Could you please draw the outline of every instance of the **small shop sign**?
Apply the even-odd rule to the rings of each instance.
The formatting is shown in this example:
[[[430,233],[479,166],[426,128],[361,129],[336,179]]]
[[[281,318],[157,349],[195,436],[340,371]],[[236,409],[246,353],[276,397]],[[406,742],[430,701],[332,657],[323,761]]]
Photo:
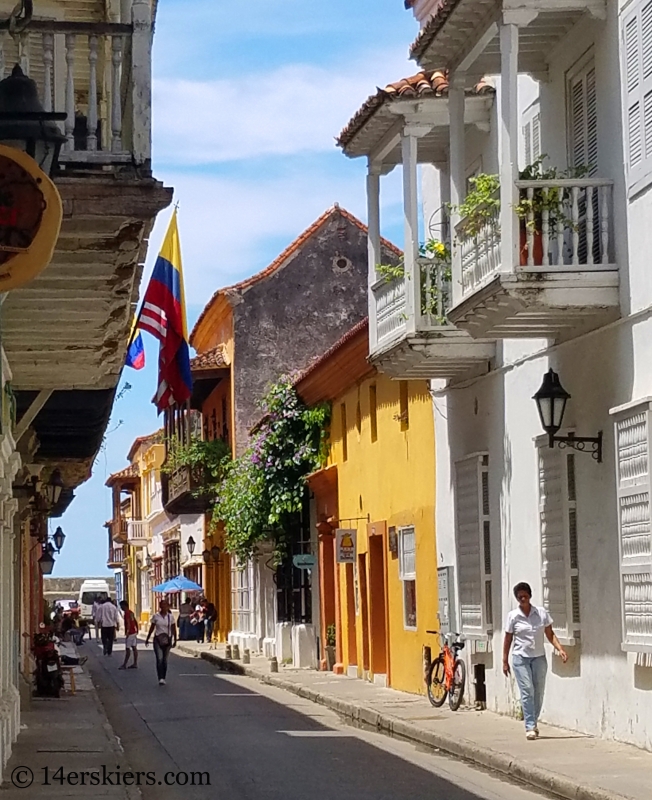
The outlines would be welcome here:
[[[356,549],[357,531],[354,529],[336,529],[336,543],[337,563],[347,563],[356,564]]]
[[[293,557],[293,564],[295,568],[308,570],[314,568],[316,563],[316,557],[311,554],[299,554],[294,556]]]

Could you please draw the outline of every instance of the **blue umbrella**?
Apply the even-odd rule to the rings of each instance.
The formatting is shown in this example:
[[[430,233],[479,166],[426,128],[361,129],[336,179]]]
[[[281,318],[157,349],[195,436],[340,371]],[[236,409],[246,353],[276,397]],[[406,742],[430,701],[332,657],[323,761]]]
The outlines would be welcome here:
[[[190,592],[203,591],[201,586],[183,575],[180,575],[172,579],[159,585],[154,587],[152,591],[156,593],[168,594],[184,592]]]

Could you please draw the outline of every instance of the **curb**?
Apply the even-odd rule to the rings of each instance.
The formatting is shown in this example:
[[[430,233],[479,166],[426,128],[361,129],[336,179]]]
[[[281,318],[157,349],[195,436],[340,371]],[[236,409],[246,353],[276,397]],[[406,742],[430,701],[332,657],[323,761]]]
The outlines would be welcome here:
[[[596,787],[589,786],[535,765],[522,762],[507,754],[477,745],[470,741],[423,729],[416,725],[393,716],[329,695],[321,693],[304,686],[221,657],[209,651],[196,651],[177,643],[177,649],[184,653],[202,658],[225,672],[253,678],[265,684],[279,688],[332,710],[349,720],[370,726],[380,732],[428,747],[502,774],[524,784],[552,794],[565,800],[632,800],[629,797]]]

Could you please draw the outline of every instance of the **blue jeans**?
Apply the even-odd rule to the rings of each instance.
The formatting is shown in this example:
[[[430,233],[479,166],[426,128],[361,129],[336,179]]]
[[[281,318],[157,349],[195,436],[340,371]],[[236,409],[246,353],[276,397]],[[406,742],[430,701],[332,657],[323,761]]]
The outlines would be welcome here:
[[[154,640],[154,651],[156,659],[157,679],[165,679],[167,674],[168,658],[171,647],[171,645],[161,646],[155,635]]]
[[[516,654],[513,658],[512,663],[514,674],[520,693],[526,731],[533,731],[537,726],[543,703],[547,670],[547,661],[545,656],[529,657]]]

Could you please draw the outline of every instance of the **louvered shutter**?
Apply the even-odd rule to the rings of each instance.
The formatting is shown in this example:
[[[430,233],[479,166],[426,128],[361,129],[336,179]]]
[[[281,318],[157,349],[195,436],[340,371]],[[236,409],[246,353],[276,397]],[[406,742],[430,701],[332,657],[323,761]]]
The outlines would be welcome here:
[[[575,456],[549,447],[546,440],[539,446],[539,507],[543,600],[543,604],[551,613],[554,629],[559,637],[568,640],[573,639],[579,631],[580,616],[579,573],[577,531],[577,511],[575,491]]]
[[[488,468],[488,456],[484,454],[475,454],[456,463],[455,476],[456,539],[458,563],[458,583],[460,607],[461,632],[467,635],[486,635],[492,624],[491,615],[492,595]]]
[[[630,187],[647,177],[652,169],[652,0],[645,0],[645,2],[636,2],[623,18],[622,36],[625,109],[626,143],[626,158]]]
[[[531,164],[533,160],[532,155],[532,125],[530,121],[523,126],[522,131],[524,140],[525,150],[525,164],[526,166]]]
[[[525,161],[524,166],[527,166],[537,161],[541,156],[541,122],[540,113],[532,114],[530,112],[525,116],[527,120],[522,128],[522,133],[524,141],[524,155]]]
[[[568,616],[566,582],[567,578],[567,564],[564,521],[563,481],[559,451],[543,446],[539,448],[539,506],[542,565],[543,603],[552,616],[555,630],[559,635],[568,636]]]
[[[533,118],[531,125],[532,137],[532,143],[531,147],[532,151],[532,158],[534,162],[541,157],[541,118],[538,112]]]
[[[623,647],[628,650],[652,652],[652,549],[650,515],[650,404],[646,403],[636,408],[621,412],[616,411],[615,427],[618,513],[622,592]]]

